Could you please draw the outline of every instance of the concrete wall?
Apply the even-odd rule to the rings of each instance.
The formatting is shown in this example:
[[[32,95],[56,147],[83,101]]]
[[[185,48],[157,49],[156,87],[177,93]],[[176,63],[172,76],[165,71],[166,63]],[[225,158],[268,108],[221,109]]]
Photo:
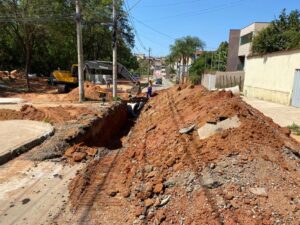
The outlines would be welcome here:
[[[240,90],[243,90],[244,78],[244,72],[242,71],[228,72],[222,72],[218,71],[214,74],[204,74],[202,77],[202,79],[201,84],[209,90],[219,89],[232,87],[237,86],[239,86]]]
[[[294,81],[295,70],[300,68],[300,50],[281,52],[270,54],[260,57],[248,57],[245,69],[245,73],[244,94],[248,97],[252,97],[260,99],[274,102],[287,105],[290,105]]]

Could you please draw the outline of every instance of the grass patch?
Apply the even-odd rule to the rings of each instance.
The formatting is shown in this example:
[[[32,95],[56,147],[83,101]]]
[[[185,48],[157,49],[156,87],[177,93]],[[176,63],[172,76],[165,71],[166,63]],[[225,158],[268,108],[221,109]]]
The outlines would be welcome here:
[[[300,136],[300,126],[294,123],[293,124],[287,127],[292,133],[298,136]]]

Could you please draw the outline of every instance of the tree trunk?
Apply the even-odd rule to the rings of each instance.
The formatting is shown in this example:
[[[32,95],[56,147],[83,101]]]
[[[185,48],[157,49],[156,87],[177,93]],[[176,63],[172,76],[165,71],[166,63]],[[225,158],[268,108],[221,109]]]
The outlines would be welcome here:
[[[185,73],[186,69],[186,59],[187,58],[183,57],[183,66],[182,77],[182,81],[181,81],[183,85],[184,83],[185,78],[186,74],[186,71]]]
[[[25,69],[26,76],[27,86],[28,91],[30,91],[30,87],[29,74],[31,71],[31,65],[32,53],[32,49],[30,45],[31,44],[26,44],[26,54]]]

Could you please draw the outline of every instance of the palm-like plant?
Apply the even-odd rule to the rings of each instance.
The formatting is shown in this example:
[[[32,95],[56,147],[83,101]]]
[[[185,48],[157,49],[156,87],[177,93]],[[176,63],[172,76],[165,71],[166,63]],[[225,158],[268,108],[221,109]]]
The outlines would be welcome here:
[[[181,62],[182,62],[183,69],[183,73],[186,73],[185,69],[188,63],[190,58],[194,55],[196,50],[198,49],[203,50],[205,46],[205,43],[197,37],[188,36],[178,39],[176,39],[174,44],[170,46],[170,50],[171,54],[170,55],[177,60]],[[183,77],[180,73],[181,77],[180,78],[181,82],[183,81]]]

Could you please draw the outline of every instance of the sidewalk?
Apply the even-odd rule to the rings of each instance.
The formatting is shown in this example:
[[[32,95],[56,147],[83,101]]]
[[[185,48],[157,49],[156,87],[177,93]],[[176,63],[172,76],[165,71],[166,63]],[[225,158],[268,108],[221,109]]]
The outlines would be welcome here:
[[[244,101],[260,111],[267,116],[273,119],[275,123],[279,124],[280,126],[285,127],[293,124],[294,123],[298,125],[300,125],[300,108],[278,104],[270,102],[260,100],[251,98],[243,97]]]
[[[0,121],[0,147],[1,145],[0,154],[0,165],[1,165],[22,153],[32,148],[41,143],[49,136],[54,133],[54,128],[50,124],[41,122],[26,120],[9,120],[5,121]]]

